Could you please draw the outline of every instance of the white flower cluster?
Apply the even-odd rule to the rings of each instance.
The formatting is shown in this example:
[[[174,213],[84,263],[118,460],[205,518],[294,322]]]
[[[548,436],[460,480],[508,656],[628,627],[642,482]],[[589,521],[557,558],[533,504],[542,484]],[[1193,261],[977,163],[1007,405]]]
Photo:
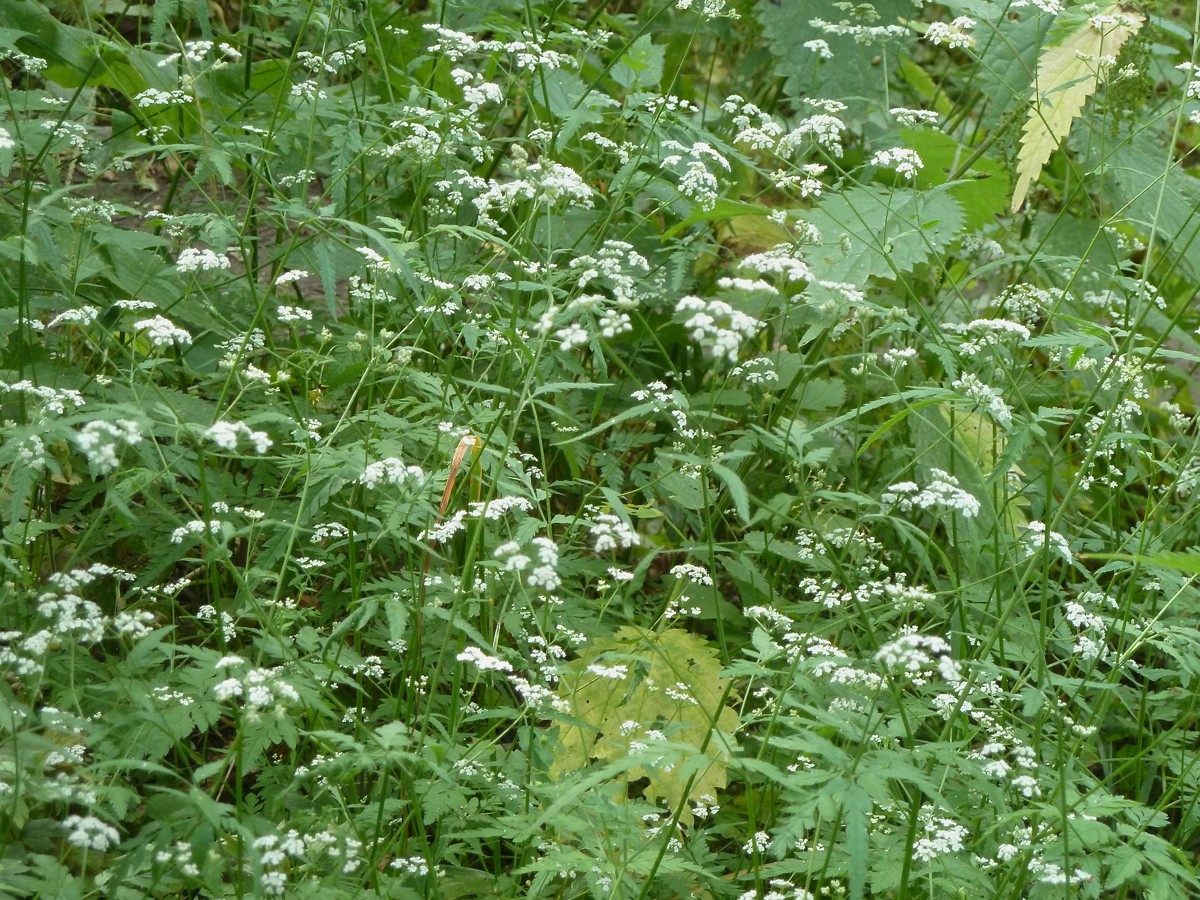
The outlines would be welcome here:
[[[939,117],[936,111],[917,109],[902,107],[894,107],[889,110],[889,114],[893,116],[900,124],[909,127],[922,124],[931,124],[936,123]]]
[[[350,533],[349,528],[341,523],[330,522],[317,525],[313,527],[311,538],[312,543],[321,543],[333,539],[339,539],[348,537]]]
[[[999,732],[971,754],[971,758],[981,761],[984,774],[999,781],[1006,781],[1011,788],[1027,799],[1041,797],[1041,790],[1035,775],[1038,765],[1034,748],[1014,738],[1009,729],[997,729],[993,722],[983,722]]]
[[[181,52],[169,54],[157,62],[157,67],[165,68],[185,59],[190,62],[197,63],[203,62],[208,54],[216,47],[224,59],[218,60],[214,68],[222,66],[228,61],[236,61],[242,58],[242,53],[226,42],[221,42],[217,44],[210,40],[194,40],[185,43]]]
[[[1176,68],[1187,73],[1189,80],[1185,86],[1184,95],[1186,100],[1200,99],[1200,67],[1190,62],[1184,62],[1177,65]],[[1193,116],[1190,121],[1197,121]]]
[[[950,656],[951,646],[941,637],[923,635],[909,631],[882,645],[873,658],[887,669],[903,673],[909,676],[914,683],[921,684],[927,680],[927,672],[935,670],[947,684],[957,685],[963,681],[958,664]]]
[[[389,867],[404,874],[409,874],[421,877],[428,875],[429,871],[428,863],[424,857],[416,856],[410,857],[400,857],[393,860],[389,865]]]
[[[150,612],[145,610],[138,610],[134,611],[126,610],[118,613],[112,619],[112,629],[116,634],[134,638],[140,638],[150,633],[155,623],[154,615]]]
[[[243,422],[229,422],[221,420],[215,423],[206,430],[204,436],[223,450],[232,451],[237,449],[240,437],[244,437],[254,446],[255,452],[261,455],[269,450],[273,443],[265,431],[254,431]]]
[[[820,18],[809,19],[809,25],[831,35],[852,37],[856,42],[869,44],[882,42],[892,39],[906,37],[908,33],[905,26],[894,24],[884,26],[859,24],[848,20],[832,23]]]
[[[997,299],[995,304],[998,309],[1003,311],[1008,318],[1013,319],[1030,327],[1057,304],[1063,295],[1025,283],[1007,287]]]
[[[484,502],[471,502],[466,509],[457,511],[450,519],[425,529],[418,535],[418,539],[434,543],[444,542],[465,529],[465,518],[480,518],[497,522],[509,511],[515,509],[525,512],[532,510],[533,504],[527,499],[516,496],[507,496]]]
[[[816,895],[807,889],[795,886],[789,881],[779,878],[773,878],[768,881],[768,888],[764,893],[754,889],[745,892],[736,899],[738,900],[816,900]],[[698,818],[704,818],[699,814],[699,807],[695,813]]]
[[[923,166],[923,162],[917,153],[913,150],[901,147],[897,147],[879,151],[874,154],[871,160],[872,165],[894,168],[899,175],[907,180],[914,180],[917,173]]]
[[[83,396],[79,391],[71,389],[59,389],[38,385],[29,380],[23,380],[14,383],[0,382],[0,393],[17,393],[24,394],[40,402],[42,414],[63,415],[68,404],[77,409],[86,404]]]
[[[817,55],[820,60],[828,60],[833,58],[833,54],[828,42],[822,39],[813,39],[803,42],[802,46],[807,50]]]
[[[173,865],[184,876],[188,878],[198,878],[201,874],[199,866],[196,862],[196,854],[191,844],[186,841],[176,841],[168,848],[156,850],[154,856],[154,862],[159,865]]]
[[[758,357],[732,369],[730,373],[731,377],[741,377],[746,383],[755,385],[766,383],[778,382],[779,378],[772,360],[766,357]]]
[[[468,105],[468,112],[475,113],[482,107],[486,105],[498,105],[504,102],[504,93],[500,86],[494,82],[485,80],[482,75],[460,68],[455,68],[450,75],[457,85],[463,88],[464,99]]]
[[[906,607],[920,607],[932,600],[933,596],[926,588],[907,584],[905,573],[889,574],[879,578],[867,578],[851,589],[833,578],[818,579],[809,575],[798,582],[799,589],[810,597],[812,601],[828,609],[847,607],[864,607],[883,601]],[[886,571],[886,567],[881,564],[877,567]],[[824,555],[823,547],[820,555]]]
[[[847,129],[845,122],[837,116],[826,113],[820,113],[802,120],[797,127],[780,139],[776,151],[781,156],[788,157],[810,138],[820,147],[839,159],[843,154],[842,136]]]
[[[279,275],[275,282],[276,286],[284,285],[297,282],[303,279],[312,277],[310,271],[294,269],[285,271]]]
[[[601,513],[594,516],[589,532],[594,540],[594,552],[603,553],[622,548],[631,548],[639,545],[640,538],[636,530],[629,524],[623,521],[617,516],[611,513]]]
[[[585,255],[572,260],[569,267],[580,272],[575,286],[582,290],[599,283],[611,291],[611,296],[598,293],[585,293],[575,298],[564,308],[552,303],[539,318],[539,331],[543,334],[549,333],[564,316],[570,322],[557,330],[555,337],[565,351],[588,342],[590,334],[580,323],[580,319],[594,320],[600,336],[610,339],[633,330],[629,311],[637,307],[642,298],[642,282],[650,269],[649,262],[628,243],[616,240],[606,240],[596,255]]]
[[[1063,535],[1054,531],[1049,531],[1045,523],[1038,521],[1031,521],[1026,525],[1026,529],[1021,539],[1023,550],[1026,556],[1031,556],[1047,548],[1054,553],[1069,561],[1074,559],[1069,543]]]
[[[974,406],[982,409],[999,425],[1004,428],[1009,428],[1013,421],[1012,410],[996,390],[983,382],[975,374],[965,373],[952,383],[952,387],[971,400]]]
[[[344,50],[334,51],[324,55],[315,54],[309,51],[302,51],[296,54],[296,61],[302,66],[314,74],[324,73],[336,74],[343,68],[353,62],[355,58],[365,55],[367,50],[365,41],[358,40],[348,43]]]
[[[925,35],[925,39],[936,46],[945,46],[950,49],[965,49],[974,45],[975,39],[969,32],[976,24],[975,20],[966,16],[958,16],[949,23],[935,22],[929,25]]]
[[[974,518],[981,509],[980,500],[960,488],[957,478],[938,468],[932,468],[930,473],[931,481],[924,489],[910,481],[893,484],[881,495],[881,502],[888,506],[896,505],[901,510],[942,508],[959,512],[966,518]]]
[[[329,95],[319,87],[318,82],[314,79],[306,79],[293,85],[290,90],[290,96],[294,97],[304,102],[311,102],[326,99]]]
[[[470,662],[483,671],[491,671],[510,672],[514,671],[511,664],[499,658],[488,655],[478,647],[470,646],[457,654],[456,659],[462,662]]]
[[[1016,9],[1032,6],[1049,15],[1056,15],[1062,12],[1063,8],[1062,0],[1014,0],[1011,4],[1011,8]]]
[[[259,854],[261,867],[260,890],[262,895],[272,897],[284,896],[287,892],[288,870],[295,868],[300,861],[311,861],[320,854],[333,859],[341,874],[348,875],[358,871],[362,865],[362,842],[354,838],[340,837],[328,831],[305,835],[293,829],[282,835],[265,835],[254,840],[253,847]]]
[[[694,584],[709,586],[713,586],[713,579],[707,569],[700,565],[689,563],[680,563],[670,569],[670,574],[681,580],[687,580]]]
[[[771,116],[752,103],[746,102],[739,94],[728,97],[721,107],[724,112],[735,113],[732,124],[738,130],[733,143],[745,145],[754,150],[774,149],[784,130]]]
[[[812,272],[806,263],[796,255],[796,249],[790,244],[779,244],[769,250],[747,256],[739,264],[739,268],[752,271],[761,275],[777,275],[787,282],[812,281]]]
[[[628,676],[628,666],[623,664],[619,664],[611,666],[605,666],[598,664],[592,664],[587,667],[588,672],[602,679],[623,680]]]
[[[173,530],[170,539],[172,544],[181,544],[191,536],[207,534],[214,536],[220,534],[223,523],[214,519],[207,522],[200,520],[192,520]]]
[[[133,99],[136,104],[142,108],[161,106],[182,106],[194,102],[194,97],[183,90],[166,91],[153,88],[149,88],[136,95]]]
[[[47,580],[48,588],[36,597],[36,613],[48,622],[36,631],[0,631],[0,668],[22,676],[29,676],[41,670],[48,652],[67,639],[87,645],[101,640],[111,621],[94,602],[84,599],[80,591],[100,578],[111,577],[119,581],[129,581],[135,577],[130,573],[104,564],[97,563],[85,568],[53,573]]]
[[[145,331],[147,339],[156,347],[161,347],[170,345],[181,346],[189,346],[192,342],[192,335],[184,329],[179,327],[165,316],[158,315],[134,322],[134,328],[139,331]]]
[[[313,317],[313,313],[309,310],[302,307],[289,305],[279,305],[276,310],[279,321],[285,324],[292,324],[312,321]]]
[[[92,816],[69,815],[63,822],[63,827],[67,833],[66,838],[68,843],[80,849],[103,852],[117,845],[120,841],[120,836],[117,830],[102,820]]]
[[[557,51],[545,49],[541,43],[528,35],[522,40],[504,41],[487,39],[483,40],[476,39],[469,35],[434,23],[424,25],[425,30],[435,36],[436,40],[430,46],[428,50],[441,53],[452,61],[459,61],[469,53],[495,54],[500,53],[511,54],[518,69],[529,71],[540,69],[553,70],[571,66],[573,62],[570,57]]]
[[[730,163],[723,155],[704,142],[695,142],[689,147],[670,139],[663,142],[663,148],[680,151],[664,157],[661,162],[663,169],[683,169],[679,177],[679,189],[682,194],[695,202],[703,209],[711,209],[718,199],[720,187],[718,180],[706,163],[706,159],[727,173],[731,171]]]
[[[817,163],[809,163],[800,167],[800,173],[788,173],[781,169],[769,175],[776,188],[783,189],[793,187],[797,190],[801,198],[816,198],[822,195],[824,186],[818,178],[828,169],[825,165]],[[815,234],[815,230],[811,225],[807,227]]]
[[[519,145],[514,145],[510,151],[513,158],[511,166],[514,180],[502,182],[464,175],[461,185],[482,191],[470,201],[478,210],[479,224],[505,234],[504,230],[493,214],[494,210],[509,212],[521,200],[539,200],[553,207],[561,201],[567,205],[588,208],[593,206],[593,191],[572,168],[550,161],[529,163],[526,151]]]
[[[977,318],[965,324],[953,323],[943,323],[943,330],[949,333],[961,334],[967,337],[960,347],[960,351],[969,356],[977,355],[985,349],[1002,345],[1007,341],[1017,341],[1028,340],[1031,336],[1030,329],[1019,322],[1001,318]]]
[[[413,481],[424,481],[425,475],[420,467],[413,465],[406,465],[403,460],[397,457],[388,457],[367,466],[356,481],[371,491],[381,484],[390,485],[400,485]]]
[[[725,15],[731,18],[738,18],[738,13],[727,9],[726,0],[703,0],[700,12],[705,19],[712,19]],[[692,8],[694,0],[676,0],[675,9],[681,11],[686,11]]]
[[[75,442],[86,457],[92,470],[99,473],[112,472],[119,464],[118,451],[121,446],[131,446],[140,443],[143,438],[140,423],[131,420],[120,419],[113,421],[95,420],[84,425],[74,437]]]
[[[185,248],[180,254],[176,262],[176,269],[181,272],[188,272],[218,270],[228,270],[231,264],[227,256],[217,253],[210,249]]]
[[[218,683],[213,689],[215,698],[220,702],[241,699],[250,715],[270,707],[279,715],[289,706],[300,703],[300,696],[294,687],[282,678],[279,667],[250,669],[240,676],[231,676]],[[218,669],[233,668],[246,665],[240,657],[233,656],[222,658],[217,665]]]
[[[50,320],[46,327],[53,328],[62,324],[85,325],[93,323],[99,317],[99,308],[94,306],[86,305],[79,308],[64,311]]]
[[[558,548],[554,541],[544,536],[534,537],[531,549],[537,563],[528,555],[522,552],[517,542],[509,542],[497,548],[495,556],[504,560],[506,570],[521,572],[533,565],[526,577],[526,584],[530,587],[551,593],[561,585],[561,579],[557,572],[558,556]]]
[[[929,862],[946,855],[963,851],[965,841],[969,836],[969,830],[951,819],[936,815],[930,809],[924,808],[919,815],[922,835],[913,845],[913,858],[921,862]]]
[[[683,323],[693,340],[705,345],[705,350],[717,359],[724,358],[731,362],[735,361],[743,340],[751,338],[757,333],[759,325],[758,320],[738,310],[721,300],[705,300],[692,296],[686,296],[678,301],[675,308],[676,313],[686,317]]]

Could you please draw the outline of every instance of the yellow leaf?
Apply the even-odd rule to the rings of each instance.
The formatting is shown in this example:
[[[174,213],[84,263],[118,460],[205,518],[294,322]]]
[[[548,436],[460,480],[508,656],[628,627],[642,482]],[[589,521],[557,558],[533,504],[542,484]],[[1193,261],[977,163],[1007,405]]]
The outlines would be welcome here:
[[[1053,151],[1067,134],[1088,98],[1095,92],[1100,74],[1115,60],[1122,47],[1144,24],[1146,18],[1137,12],[1124,10],[1119,3],[1113,3],[1098,13],[1082,20],[1057,43],[1043,51],[1039,60],[1031,102],[1033,106],[1024,127],[1017,167],[1018,177],[1012,200],[1012,211],[1017,212],[1024,203],[1030,188]]]
[[[724,703],[726,678],[722,677],[716,651],[703,640],[677,628],[657,632],[625,626],[610,640],[595,640],[570,667],[560,680],[560,694],[576,724],[560,725],[559,744],[551,773],[554,778],[585,766],[594,758],[610,762],[637,756],[645,763],[627,768],[621,776],[627,784],[646,778],[644,797],[652,803],[664,799],[670,808],[680,808],[679,822],[690,827],[693,809],[684,801],[699,802],[725,786],[727,762],[734,748],[732,736],[739,723],[736,711]],[[666,741],[658,755],[654,745]]]

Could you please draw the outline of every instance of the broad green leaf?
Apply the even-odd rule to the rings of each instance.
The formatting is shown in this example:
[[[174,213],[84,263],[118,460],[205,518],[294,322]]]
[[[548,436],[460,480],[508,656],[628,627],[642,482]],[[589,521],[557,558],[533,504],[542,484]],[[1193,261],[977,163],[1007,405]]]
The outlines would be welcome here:
[[[861,284],[871,277],[891,279],[910,271],[947,246],[961,234],[965,225],[965,214],[946,186],[923,191],[904,188],[890,189],[877,185],[854,187],[845,192],[828,196],[815,208],[804,215],[804,219],[820,231],[821,243],[805,250],[804,257],[813,272],[814,279]]]
[[[973,156],[976,150],[935,129],[904,129],[901,136],[905,146],[912,148],[924,162],[924,166],[918,173],[914,183],[917,188],[934,187],[949,183],[949,192],[961,205],[965,215],[964,226],[966,230],[976,230],[994,221],[995,215],[1006,210],[1009,196],[1010,180],[1005,166],[985,155],[978,157],[956,181],[949,182],[950,177]]]
[[[633,42],[617,64],[613,66],[611,74],[620,85],[627,89],[657,87],[662,79],[665,57],[665,49],[654,44],[651,35],[643,35]]]

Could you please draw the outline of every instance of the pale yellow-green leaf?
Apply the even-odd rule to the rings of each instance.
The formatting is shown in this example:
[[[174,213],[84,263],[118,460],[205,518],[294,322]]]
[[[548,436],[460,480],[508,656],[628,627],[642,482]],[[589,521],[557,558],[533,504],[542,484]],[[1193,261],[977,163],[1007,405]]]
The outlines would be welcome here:
[[[684,753],[665,747],[659,760],[626,768],[621,776],[626,783],[647,779],[644,796],[653,803],[664,799],[671,809],[680,808],[680,822],[690,826],[692,819],[691,803],[715,794],[726,785],[726,770],[739,720],[736,711],[723,701],[726,685],[715,650],[699,638],[677,628],[658,632],[625,626],[610,640],[595,640],[569,668],[560,681],[560,694],[576,724],[564,723],[559,730],[559,744],[550,775],[556,778],[586,765],[593,759],[612,762],[634,756],[654,756],[652,739],[647,738],[647,731],[661,732],[669,744],[690,748]],[[622,666],[624,675],[609,677]],[[594,665],[607,674],[588,670]]]
[[[1006,443],[1003,430],[987,415],[978,411],[964,411],[947,402],[937,406],[948,426],[952,427],[955,442],[966,458],[977,467],[976,481],[982,482],[993,470],[1003,454]],[[1023,510],[1030,506],[1028,498],[1018,497],[1008,501],[1004,509],[1004,514],[1014,533],[1019,534],[1029,522]],[[1024,476],[1022,470],[1014,464],[1007,470],[1018,477]]]
[[[1024,203],[1030,188],[1053,151],[1067,134],[1088,99],[1095,91],[1106,61],[1114,61],[1121,48],[1144,24],[1145,18],[1138,12],[1124,10],[1119,3],[1113,3],[1090,17],[1083,19],[1058,42],[1043,51],[1038,63],[1030,113],[1024,127],[1017,167],[1017,180],[1012,200],[1012,212],[1018,211]]]

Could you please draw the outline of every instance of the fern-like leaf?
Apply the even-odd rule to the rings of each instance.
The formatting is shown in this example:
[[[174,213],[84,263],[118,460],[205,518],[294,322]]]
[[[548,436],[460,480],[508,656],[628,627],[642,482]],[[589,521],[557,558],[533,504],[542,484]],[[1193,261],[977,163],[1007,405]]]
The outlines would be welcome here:
[[[1017,212],[1025,202],[1030,188],[1053,151],[1066,136],[1087,100],[1097,89],[1100,74],[1118,55],[1122,47],[1144,24],[1145,18],[1139,13],[1122,9],[1121,4],[1113,3],[1100,12],[1087,17],[1078,12],[1061,13],[1055,34],[1059,39],[1042,52],[1038,64],[1030,112],[1024,127],[1018,159],[1016,184],[1012,200],[1012,211]]]

